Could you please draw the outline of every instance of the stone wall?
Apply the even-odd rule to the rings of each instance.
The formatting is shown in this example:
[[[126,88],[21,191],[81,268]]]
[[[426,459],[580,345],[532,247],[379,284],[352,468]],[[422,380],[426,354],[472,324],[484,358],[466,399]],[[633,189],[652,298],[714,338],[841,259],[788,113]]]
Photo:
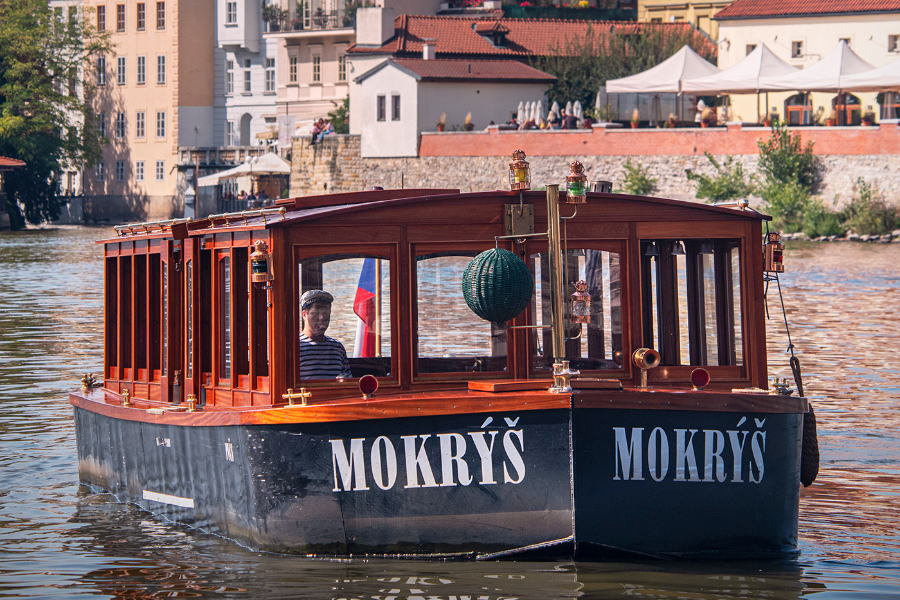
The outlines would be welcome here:
[[[465,192],[507,188],[509,156],[425,156],[417,158],[359,158],[359,136],[329,135],[319,144],[310,147],[309,138],[294,139],[291,196],[365,190],[375,186],[387,188],[422,188],[451,187]],[[614,155],[594,156],[573,154],[562,156],[529,156],[534,188],[550,183],[564,184],[571,160],[581,160],[590,179],[607,179],[613,181],[615,190],[620,187],[624,177],[626,160],[642,164],[657,181],[656,195],[672,199],[695,200],[694,185],[684,175],[687,169],[712,175],[716,171],[704,155]],[[820,155],[824,170],[820,194],[827,203],[843,204],[855,193],[855,181],[860,177],[874,184],[895,202],[900,199],[900,154],[875,154],[871,155]],[[756,174],[758,155],[743,154],[734,157],[735,162],[741,163],[748,174]],[[724,161],[727,156],[717,155],[716,160]]]

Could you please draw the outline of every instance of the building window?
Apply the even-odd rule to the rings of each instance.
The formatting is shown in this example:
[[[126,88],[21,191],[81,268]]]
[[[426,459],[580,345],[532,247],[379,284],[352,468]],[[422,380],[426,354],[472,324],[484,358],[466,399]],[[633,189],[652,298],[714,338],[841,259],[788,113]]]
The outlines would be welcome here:
[[[321,82],[321,55],[312,55],[312,82]]]
[[[144,165],[145,165],[144,161],[136,161],[135,166],[135,181],[144,181]]]
[[[275,92],[275,58],[266,58],[265,83],[265,92]]]
[[[165,29],[165,1],[161,2],[156,2],[156,29]]]
[[[146,81],[146,56],[137,56],[137,85],[144,85]]]
[[[237,2],[226,2],[226,25],[237,25]]]
[[[251,59],[244,59],[244,86],[243,90],[246,94],[251,92]]]
[[[136,138],[141,139],[145,137],[145,111],[136,111]]]
[[[98,127],[97,127],[99,138],[106,138],[106,121],[105,112],[100,112],[98,115]]]
[[[115,181],[124,181],[125,177],[125,161],[116,161],[115,166]]]
[[[400,96],[395,94],[396,95],[392,95],[392,121],[400,121]]]
[[[791,46],[791,58],[803,58],[803,41],[792,41]]]
[[[895,34],[888,36],[888,48],[889,52],[900,52],[900,35]]]
[[[105,162],[99,162],[97,166],[96,173],[96,181],[103,181],[105,178]]]
[[[746,55],[750,55],[757,47],[757,44],[747,44],[746,47]]]
[[[346,55],[341,53],[338,57],[338,81],[347,81],[346,60]]]
[[[124,112],[118,112],[116,116],[115,129],[115,137],[118,139],[124,139],[126,132],[126,120]]]
[[[116,4],[116,32],[125,32],[125,4]]]
[[[851,38],[839,38],[839,42],[845,42],[849,48],[850,46],[851,48]]]
[[[97,59],[97,86],[104,86],[106,82],[106,56],[99,56]]]
[[[99,6],[98,5],[96,11],[97,19],[97,28],[102,31],[106,29],[106,8],[103,4]]]
[[[164,181],[164,161],[158,159],[155,164],[155,177],[156,181]]]
[[[235,125],[233,121],[226,121],[226,146],[235,146]]]
[[[157,81],[156,79],[158,85],[164,85],[166,82],[166,59],[165,55],[158,55],[157,58]]]
[[[136,4],[136,28],[139,32],[145,30],[146,22],[146,14],[145,3],[141,2]]]
[[[125,85],[126,81],[126,61],[125,57],[117,57],[117,68],[116,81],[119,86]]]
[[[294,56],[289,56],[289,83],[297,83],[298,79],[298,57]]]
[[[156,137],[161,139],[166,137],[166,115],[165,111],[156,111]]]
[[[378,95],[377,98],[377,121],[386,121],[386,104],[384,95]]]
[[[234,61],[230,60],[226,60],[226,94],[232,94],[234,91]]]

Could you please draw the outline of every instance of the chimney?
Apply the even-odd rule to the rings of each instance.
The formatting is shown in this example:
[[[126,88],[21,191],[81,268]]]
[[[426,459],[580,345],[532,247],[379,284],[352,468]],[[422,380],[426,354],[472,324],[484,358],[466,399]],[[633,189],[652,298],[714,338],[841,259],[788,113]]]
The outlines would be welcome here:
[[[423,40],[423,44],[422,57],[425,60],[435,60],[436,56],[436,44],[434,39],[429,38]]]

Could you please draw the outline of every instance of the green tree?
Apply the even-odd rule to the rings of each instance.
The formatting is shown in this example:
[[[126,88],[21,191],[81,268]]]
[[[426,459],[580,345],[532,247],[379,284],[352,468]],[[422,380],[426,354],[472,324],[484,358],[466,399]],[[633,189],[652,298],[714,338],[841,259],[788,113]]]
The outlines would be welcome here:
[[[745,197],[753,192],[754,188],[752,184],[745,179],[743,167],[740,163],[734,164],[734,156],[726,157],[724,164],[720,164],[709,152],[705,152],[706,157],[711,162],[717,173],[715,177],[696,173],[690,170],[686,170],[687,179],[698,183],[696,196],[701,199],[705,199],[709,202],[716,202],[732,200]]]
[[[644,196],[653,192],[656,187],[657,179],[649,177],[649,170],[643,167],[642,163],[633,164],[629,158],[624,165],[626,173],[623,181],[622,188],[625,193]]]
[[[68,12],[54,11],[45,0],[1,0],[0,5],[0,154],[25,161],[26,168],[6,174],[6,208],[13,228],[23,228],[26,222],[39,223],[59,217],[61,201],[58,192],[58,179],[64,165],[89,168],[100,159],[102,140],[98,137],[93,114],[88,103],[93,91],[90,81],[95,73],[93,65],[96,57],[109,51],[108,34],[96,31],[82,10]]]
[[[671,56],[683,46],[688,45],[709,61],[716,63],[716,52],[709,45],[702,34],[688,25],[680,28],[668,24],[634,23],[621,23],[611,26],[589,26],[584,35],[571,38],[565,44],[553,46],[547,56],[538,57],[532,61],[532,66],[557,77],[557,81],[550,85],[548,96],[550,102],[557,101],[561,103],[578,100],[586,107],[593,107],[600,86],[605,85],[607,80],[619,78],[641,72],[655,66]]]
[[[349,133],[349,97],[346,97],[340,105],[335,105],[335,109],[328,113],[327,115],[334,128],[334,132],[337,134],[345,134]]]

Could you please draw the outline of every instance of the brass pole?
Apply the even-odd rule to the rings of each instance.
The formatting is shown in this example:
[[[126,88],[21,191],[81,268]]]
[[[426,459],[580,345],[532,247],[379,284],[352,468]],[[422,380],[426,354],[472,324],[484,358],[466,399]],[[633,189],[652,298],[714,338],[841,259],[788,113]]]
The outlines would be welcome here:
[[[564,317],[562,264],[559,211],[559,184],[547,184],[546,189],[547,202],[549,271],[552,329],[552,346],[554,362],[557,362],[565,358],[564,337]]]

